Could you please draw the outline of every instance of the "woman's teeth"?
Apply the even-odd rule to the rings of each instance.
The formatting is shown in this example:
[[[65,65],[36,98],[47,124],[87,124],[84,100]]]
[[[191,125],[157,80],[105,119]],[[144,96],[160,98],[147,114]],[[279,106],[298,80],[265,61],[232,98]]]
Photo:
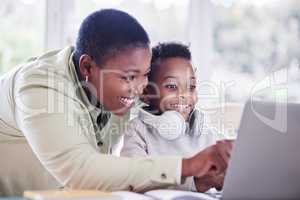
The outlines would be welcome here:
[[[185,104],[171,104],[172,107],[176,109],[186,109],[190,107],[191,107],[191,105]]]
[[[135,99],[135,98],[121,97],[120,96],[119,100],[122,104],[128,107],[129,107],[134,103]]]

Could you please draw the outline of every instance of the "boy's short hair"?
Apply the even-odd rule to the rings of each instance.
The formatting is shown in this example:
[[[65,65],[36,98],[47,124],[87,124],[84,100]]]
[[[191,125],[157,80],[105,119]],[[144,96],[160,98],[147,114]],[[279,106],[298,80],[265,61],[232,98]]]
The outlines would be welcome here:
[[[108,58],[117,54],[121,51],[130,48],[134,48],[138,47],[147,48],[149,47],[150,41],[148,35],[144,29],[138,21],[133,17],[127,13],[119,10],[113,9],[103,9],[94,12],[84,19],[80,27],[76,43],[74,56],[75,64],[79,65],[79,60],[82,54],[86,54],[92,57],[98,65],[104,64]]]
[[[152,81],[155,73],[161,62],[169,58],[182,58],[190,61],[191,59],[191,53],[189,48],[190,47],[186,45],[178,42],[168,42],[164,43],[160,43],[152,48],[151,70],[151,71],[149,75],[149,80]]]

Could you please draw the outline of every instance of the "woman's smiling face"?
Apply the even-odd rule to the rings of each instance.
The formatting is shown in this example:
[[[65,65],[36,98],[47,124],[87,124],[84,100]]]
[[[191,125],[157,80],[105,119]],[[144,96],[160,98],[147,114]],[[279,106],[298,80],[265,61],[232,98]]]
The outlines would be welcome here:
[[[194,108],[197,101],[196,84],[196,80],[194,72],[191,64],[189,60],[182,58],[175,57],[164,60],[160,63],[154,78],[154,83],[150,83],[152,90],[152,94],[155,92],[156,98],[149,101],[152,108],[156,108],[161,113],[162,113],[168,110],[175,110],[181,113],[185,119],[188,119],[189,115]]]
[[[98,66],[92,65],[90,69],[91,78],[89,76],[89,82],[94,86],[94,91],[91,91],[97,98],[106,110],[110,111],[115,114],[121,116],[127,113],[134,104],[136,98],[140,96],[148,82],[148,74],[150,71],[150,67],[151,53],[149,48],[131,48],[120,52],[107,60],[102,66]]]

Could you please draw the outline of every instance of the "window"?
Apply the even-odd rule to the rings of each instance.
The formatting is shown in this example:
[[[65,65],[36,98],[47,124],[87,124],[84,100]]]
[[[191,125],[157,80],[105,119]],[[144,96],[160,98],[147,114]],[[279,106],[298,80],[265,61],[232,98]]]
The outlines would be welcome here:
[[[44,13],[45,0],[2,0],[0,10],[0,39],[0,74],[5,72],[26,60],[31,57],[39,54],[43,51],[44,35]]]
[[[287,69],[287,79],[293,88],[299,88],[299,75],[300,43],[300,4],[298,0],[288,0],[284,2],[277,0],[198,0],[113,0],[7,0],[3,0],[0,10],[1,21],[0,44],[0,74],[31,57],[39,54],[46,50],[61,48],[67,45],[74,45],[79,26],[83,19],[92,12],[101,8],[116,8],[130,13],[144,26],[149,35],[153,45],[161,41],[180,41],[191,44],[193,61],[200,79],[210,81],[201,85],[203,91],[199,91],[201,100],[205,98],[205,93],[212,88],[210,84],[216,89],[223,92],[219,97],[231,102],[244,102],[251,94],[251,90],[258,82],[279,69]],[[288,92],[295,96],[300,96],[298,89],[294,89]]]

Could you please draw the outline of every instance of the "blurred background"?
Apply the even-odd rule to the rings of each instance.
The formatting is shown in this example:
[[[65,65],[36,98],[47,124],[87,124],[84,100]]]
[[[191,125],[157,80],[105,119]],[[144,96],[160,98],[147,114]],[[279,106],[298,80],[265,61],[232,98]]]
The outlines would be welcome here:
[[[283,1],[275,0],[2,0],[0,10],[0,75],[31,57],[48,50],[62,48],[68,45],[73,45],[80,24],[84,17],[93,11],[102,8],[115,8],[126,11],[135,16],[148,32],[153,45],[163,41],[180,41],[190,45],[193,57],[193,63],[197,71],[199,82],[199,105],[209,110],[211,105],[223,105],[227,103],[234,106],[244,103],[249,97],[270,98],[299,102],[300,90],[300,73],[299,69],[300,53],[300,0],[287,0]]]

